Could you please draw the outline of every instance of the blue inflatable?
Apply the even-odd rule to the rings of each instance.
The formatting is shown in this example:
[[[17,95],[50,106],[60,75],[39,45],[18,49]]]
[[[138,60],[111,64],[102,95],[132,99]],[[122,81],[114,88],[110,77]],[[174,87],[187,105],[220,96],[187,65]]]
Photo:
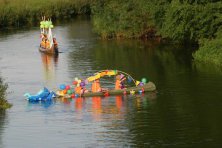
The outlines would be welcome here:
[[[55,96],[56,98],[56,93],[52,91],[50,92],[45,86],[43,89],[39,91],[36,95],[30,95],[29,93],[25,93],[24,95],[27,99],[27,100],[32,102],[41,101],[49,101],[53,99]]]

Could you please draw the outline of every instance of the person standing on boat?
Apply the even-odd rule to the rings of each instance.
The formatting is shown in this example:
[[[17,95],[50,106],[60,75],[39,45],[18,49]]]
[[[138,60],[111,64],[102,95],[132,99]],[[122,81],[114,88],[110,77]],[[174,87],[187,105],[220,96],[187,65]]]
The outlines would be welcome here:
[[[124,87],[123,82],[126,78],[125,77],[121,77],[121,75],[117,75],[116,77],[115,88],[117,90],[123,89]]]
[[[57,41],[55,37],[53,37],[53,41],[55,53],[58,54],[59,50],[58,52],[58,45]]]
[[[92,83],[92,87],[91,88],[92,92],[100,92],[103,90],[101,88],[99,79],[98,79],[94,80],[94,82]]]
[[[46,44],[45,46],[45,39],[48,37],[46,35],[42,34],[41,33],[41,38],[42,40],[40,46],[41,47],[45,48]]]

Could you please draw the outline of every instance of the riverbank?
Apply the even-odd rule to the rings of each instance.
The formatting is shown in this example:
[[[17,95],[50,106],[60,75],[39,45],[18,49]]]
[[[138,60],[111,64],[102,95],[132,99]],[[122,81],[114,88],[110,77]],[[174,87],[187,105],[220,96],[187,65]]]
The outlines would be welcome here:
[[[13,105],[9,103],[8,102],[6,99],[6,91],[8,87],[7,84],[4,83],[1,77],[0,78],[0,110],[4,110],[9,108]]]
[[[24,0],[0,0],[0,27],[2,28],[11,27],[18,27],[31,25],[35,25],[40,22],[42,16],[47,16],[45,17],[50,18],[53,20],[59,19],[61,20],[65,19],[70,18],[79,14],[89,14],[90,12],[89,4],[89,0],[62,0],[64,1],[58,0],[40,0],[36,1]]]

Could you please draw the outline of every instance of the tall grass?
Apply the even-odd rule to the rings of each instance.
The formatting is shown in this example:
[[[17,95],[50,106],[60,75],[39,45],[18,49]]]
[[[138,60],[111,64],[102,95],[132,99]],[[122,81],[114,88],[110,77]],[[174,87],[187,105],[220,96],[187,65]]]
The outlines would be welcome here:
[[[44,16],[52,18],[53,20],[58,19],[64,19],[72,17],[78,14],[86,14],[90,13],[90,0],[0,0],[0,27],[16,26],[29,25],[39,23],[39,20],[40,22],[42,16]]]

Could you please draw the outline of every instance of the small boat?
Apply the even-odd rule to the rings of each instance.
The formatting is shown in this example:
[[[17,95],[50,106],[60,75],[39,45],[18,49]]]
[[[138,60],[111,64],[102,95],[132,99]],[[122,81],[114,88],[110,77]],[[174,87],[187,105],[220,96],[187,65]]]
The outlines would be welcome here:
[[[39,49],[40,52],[48,54],[58,54],[59,53],[58,49],[59,48],[54,46],[54,45],[50,48],[45,48],[40,46]]]
[[[47,54],[57,54],[59,53],[58,48],[58,44],[55,37],[53,37],[52,30],[52,29],[54,26],[52,25],[52,21],[50,20],[45,20],[45,17],[43,17],[41,22],[40,23],[41,37],[40,35],[41,41],[39,48],[39,51]]]

